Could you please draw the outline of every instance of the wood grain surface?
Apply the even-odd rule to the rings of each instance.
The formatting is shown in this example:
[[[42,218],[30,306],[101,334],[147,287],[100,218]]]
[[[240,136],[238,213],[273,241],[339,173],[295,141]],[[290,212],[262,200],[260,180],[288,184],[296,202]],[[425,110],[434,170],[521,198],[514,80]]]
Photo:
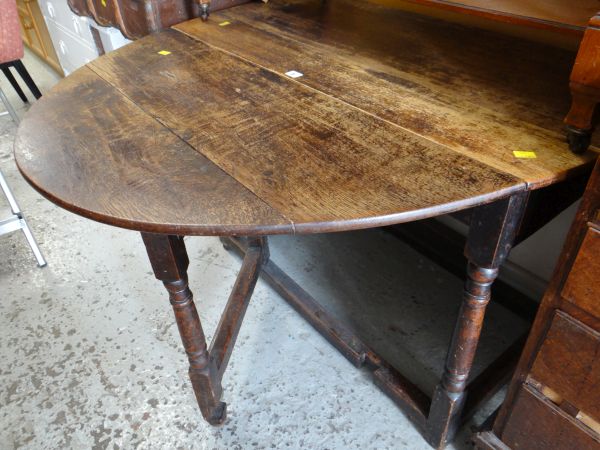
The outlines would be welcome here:
[[[572,0],[567,2],[560,0],[464,0],[457,1],[449,0],[407,0],[414,3],[442,8],[462,13],[479,15],[488,18],[534,27],[554,29],[558,31],[577,30],[582,31],[585,27],[589,18],[597,12],[600,7],[598,0]]]
[[[209,24],[194,19],[174,27],[214,47],[239,56],[279,74],[295,69],[304,75],[296,81],[338,98],[365,111],[525,180],[533,188],[552,183],[567,176],[567,172],[594,158],[593,153],[580,157],[566,152],[562,119],[569,107],[568,79],[575,55],[568,51],[493,33],[425,18],[417,15],[353,0],[331,1],[324,5],[302,0],[289,0],[284,5],[275,1],[265,6],[252,4],[214,14]],[[536,151],[536,160],[518,160],[512,153],[516,150]],[[228,21],[231,25],[219,26],[223,21]]]
[[[93,219],[114,225],[146,231],[173,230],[174,234],[197,234],[244,233],[261,223],[273,233],[291,232],[291,223],[141,110],[85,66],[66,78],[34,105],[21,124],[15,145],[15,155],[19,168],[30,183],[51,200],[69,210]]]
[[[349,106],[340,101],[231,56],[207,47],[178,32],[171,31],[144,39],[92,63],[90,67],[129,98],[241,183],[296,224],[297,229],[306,226],[357,228],[402,220],[402,215],[427,214],[426,208],[438,215],[440,210],[460,209],[469,201],[477,203],[499,197],[523,187],[515,177],[504,174]],[[172,53],[165,58],[156,53],[163,47]]]
[[[541,187],[589,169],[596,154],[572,155],[563,142],[559,125],[563,113],[559,77],[551,68],[554,63],[560,72],[571,56],[560,52],[519,54],[501,38],[488,32],[489,45],[480,43],[461,49],[446,42],[465,33],[460,26],[444,31],[439,22],[406,15],[388,17],[382,9],[358,11],[357,3],[346,0],[347,15],[335,0],[320,8],[310,1],[303,7],[293,1],[286,6],[242,5],[204,24],[193,21],[142,39],[98,59],[60,83],[29,111],[17,135],[16,158],[23,175],[42,193],[63,207],[97,220],[138,230],[182,234],[211,234],[230,235],[321,232],[364,228],[421,219],[487,203],[523,190]],[[493,45],[518,61],[525,74],[521,76],[504,61],[489,69]],[[512,150],[536,150],[536,160],[516,159]],[[306,75],[294,80],[283,74],[297,69]],[[359,22],[349,13],[366,12]],[[219,18],[228,18],[231,24],[220,26]],[[410,27],[417,27],[421,34],[414,37]],[[528,50],[539,48],[531,44],[522,44]]]

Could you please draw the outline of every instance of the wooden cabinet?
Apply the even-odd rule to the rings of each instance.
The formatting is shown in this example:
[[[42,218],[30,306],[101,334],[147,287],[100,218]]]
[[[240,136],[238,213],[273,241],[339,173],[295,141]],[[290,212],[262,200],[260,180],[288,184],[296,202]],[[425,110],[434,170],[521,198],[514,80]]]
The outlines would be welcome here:
[[[35,0],[17,0],[17,4],[23,39],[24,43],[55,70],[62,75],[63,73],[44,20],[42,13],[38,4]]]
[[[600,317],[600,283],[598,279],[600,272],[600,231],[591,226],[587,232],[580,251],[568,278],[562,293],[564,299],[578,306],[590,314],[596,317]]]
[[[132,39],[137,39],[149,34],[165,29],[171,26],[202,15],[201,4],[210,5],[210,13],[248,2],[251,0],[192,0],[147,0],[142,3],[138,0],[68,0],[69,6],[77,14],[90,17],[102,26],[111,26],[119,28],[125,37]]]
[[[571,450],[576,449],[587,450],[600,449],[600,163],[597,163],[580,206],[552,280],[541,305],[505,401],[500,409],[492,430],[479,433],[475,438],[476,445],[483,449]]]

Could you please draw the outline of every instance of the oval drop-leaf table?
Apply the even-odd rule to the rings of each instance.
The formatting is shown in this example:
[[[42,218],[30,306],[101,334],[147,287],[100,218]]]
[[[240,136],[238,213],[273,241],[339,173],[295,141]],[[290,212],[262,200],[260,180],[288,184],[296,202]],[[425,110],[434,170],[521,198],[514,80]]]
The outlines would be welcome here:
[[[225,420],[225,404],[220,401],[222,377],[259,272],[269,265],[267,235],[342,231],[396,224],[473,208],[465,253],[469,260],[464,296],[442,379],[431,398],[341,333],[329,337],[356,365],[370,364],[378,381],[407,412],[433,446],[442,448],[453,436],[463,416],[468,380],[492,284],[516,237],[538,192],[557,192],[590,173],[595,154],[573,155],[563,141],[560,120],[568,103],[568,71],[573,55],[566,51],[441,22],[354,1],[294,2],[249,4],[213,15],[207,23],[193,20],[139,40],[94,61],[65,78],[30,109],[20,126],[15,145],[16,162],[25,178],[47,198],[72,212],[101,222],[141,232],[155,275],[167,288],[190,365],[190,377],[203,417],[213,425]],[[240,273],[209,349],[187,283],[188,260],[183,235],[237,237],[228,243],[243,244],[245,255]]]

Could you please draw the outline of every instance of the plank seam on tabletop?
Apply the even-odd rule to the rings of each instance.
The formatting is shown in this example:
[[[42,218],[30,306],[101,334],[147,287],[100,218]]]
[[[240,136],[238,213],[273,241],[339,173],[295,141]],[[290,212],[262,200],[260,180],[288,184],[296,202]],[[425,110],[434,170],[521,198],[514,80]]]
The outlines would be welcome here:
[[[234,177],[220,166],[214,162],[206,155],[196,149],[180,135],[170,128],[161,120],[148,112],[138,104],[121,89],[111,83],[95,70],[92,65],[85,66],[88,68],[103,81],[118,92],[123,97],[129,102],[134,105],[147,116],[158,123],[186,145],[188,147],[208,160],[231,179],[232,179],[264,204],[272,209],[284,219],[289,222],[292,229],[292,234],[296,234],[296,230],[295,223],[281,211],[270,203],[258,195],[246,185]]]
[[[422,137],[415,133],[408,131],[402,131],[403,134],[414,137],[436,147],[442,153],[459,156],[478,165],[483,169],[511,180],[510,185],[481,194],[438,204],[422,207],[408,211],[402,211],[383,213],[346,219],[335,218],[330,220],[311,220],[297,221],[291,218],[278,207],[265,198],[252,187],[237,178],[224,167],[213,161],[219,167],[226,173],[281,215],[292,223],[294,233],[300,232],[304,233],[336,231],[360,229],[393,224],[436,216],[468,208],[477,204],[488,203],[526,189],[526,184],[522,178],[494,168],[475,159],[457,152],[449,151],[445,146]],[[187,143],[186,139],[169,126],[159,117],[147,110],[130,96],[123,88],[103,75],[103,71],[93,65],[87,66],[99,77],[130,101],[134,103],[145,115],[149,115],[176,136]],[[361,109],[348,104],[330,95],[325,94],[309,87],[308,91],[327,98],[344,107],[358,112],[378,122],[393,125],[372,114],[367,113]],[[194,38],[176,30],[171,30],[174,36],[179,35],[193,43],[200,43],[218,54],[222,54],[255,68],[261,68],[258,65],[205,44]],[[284,82],[289,83],[289,79],[266,69]],[[211,160],[210,156],[192,146],[197,152]],[[307,90],[308,86],[301,84],[296,85],[300,90]],[[392,126],[395,130],[403,130],[402,127]]]
[[[231,12],[226,10],[222,10],[217,13],[230,20],[234,20],[256,30],[271,34],[275,34],[276,30],[281,32],[280,37],[290,41],[301,46],[309,46],[317,50],[322,50],[322,48],[327,46],[312,43],[297,39],[294,35],[290,34],[285,30],[280,30],[267,23],[262,24],[266,28],[259,28],[245,18],[241,19],[237,16],[233,17]],[[551,133],[558,138],[564,136],[559,131],[552,131],[529,122],[524,122],[527,126],[547,132]],[[189,36],[200,42],[210,46],[207,42],[197,37],[195,37],[178,28],[179,23],[170,27]],[[417,131],[409,130],[416,134],[437,143],[439,142],[420,134]],[[221,49],[213,44],[212,46],[227,53],[227,50]],[[245,59],[242,55],[233,54],[241,59]],[[485,111],[493,111],[492,109],[485,107]],[[298,79],[297,82],[304,84],[302,79]],[[286,75],[275,71],[272,69],[270,70],[281,75]],[[409,89],[405,91],[414,95]],[[370,113],[372,114],[379,118],[375,113]],[[254,63],[261,67],[259,63]],[[395,125],[402,127],[401,125],[397,124]],[[310,85],[306,85],[307,87],[311,87]],[[316,87],[312,89],[318,90]],[[342,60],[346,58],[341,57]],[[338,100],[346,102],[340,99]],[[380,118],[384,120],[388,119]],[[460,153],[457,149],[456,151]]]
[[[216,164],[222,170],[293,224],[294,232],[302,231],[304,233],[360,229],[393,224],[426,218],[461,210],[480,203],[488,203],[526,189],[527,185],[522,178],[494,168],[466,155],[451,151],[446,146],[422,137],[415,133],[391,123],[363,110],[299,82],[296,86],[303,90],[307,90],[329,99],[336,103],[365,115],[378,122],[392,125],[393,129],[400,130],[407,135],[413,136],[436,147],[442,152],[451,155],[458,155],[498,175],[503,176],[512,180],[511,185],[484,194],[443,203],[441,212],[438,204],[409,211],[403,211],[349,219],[316,220],[298,221],[292,219],[278,207],[262,196],[252,188],[229,172],[226,168]],[[141,110],[181,139],[187,143],[186,139],[178,134],[158,117],[140,105],[118,85],[103,76],[102,72],[92,64],[88,66],[93,72],[136,105]],[[222,54],[255,68],[261,68],[261,66],[207,44],[185,33],[174,29],[170,32],[183,37],[193,43],[200,43],[218,54]],[[288,84],[290,79],[270,70],[265,70]],[[193,147],[198,152],[212,161],[210,156]]]
[[[520,177],[493,166],[487,162],[481,161],[467,153],[440,143],[431,138],[404,127],[400,125],[338,98],[333,95],[315,88],[300,81],[300,78],[294,78],[288,77],[284,74],[230,51],[209,43],[181,30],[174,26],[173,29],[183,34],[216,50],[248,63],[254,66],[268,71],[284,79],[297,84],[305,88],[328,97],[358,111],[401,130],[424,139],[446,150],[463,155],[470,159],[486,166],[501,174],[513,177],[523,183],[528,190],[531,185],[527,181]]]
[[[239,54],[208,42],[197,36],[179,28],[177,24],[170,28],[187,36],[209,47],[246,62],[254,66],[270,72],[289,81],[294,82],[306,88],[340,102],[354,109],[402,130],[426,140],[455,153],[465,156],[471,160],[476,161],[500,173],[511,176],[522,181],[525,185],[527,190],[534,190],[550,184],[548,180],[535,182],[529,181],[521,175],[516,175],[507,171],[504,167],[502,162],[493,163],[488,160],[482,160],[478,158],[468,149],[463,150],[459,147],[453,147],[438,141],[433,138],[379,116],[376,114],[365,110],[344,100],[310,85],[305,83],[301,78],[294,78],[286,76],[285,74],[247,58]],[[235,19],[223,11],[218,12],[225,18],[238,21],[251,28],[255,28],[253,24],[236,16]],[[526,123],[527,126],[537,129],[552,133],[556,137],[561,136],[559,132],[554,132],[530,123]],[[286,33],[285,38],[294,43],[301,45],[307,45],[304,41],[298,40]],[[593,165],[593,160],[581,165],[580,169],[583,170],[583,167]],[[592,151],[598,152],[597,148],[591,148]]]
[[[276,208],[257,195],[245,185],[232,176],[209,158],[196,150],[195,148],[156,117],[150,114],[128,96],[120,89],[112,84],[93,69],[90,64],[78,70],[88,70],[96,76],[100,80],[117,93],[129,104],[134,106],[150,119],[157,123],[184,144],[190,151],[201,156],[206,159],[227,177],[231,179],[255,198],[274,212],[279,215],[284,222],[278,225],[273,225],[276,227],[291,227],[291,233],[285,232],[284,234],[296,234],[296,228],[294,222]],[[42,192],[45,197],[51,197],[53,202],[58,204],[62,207],[69,205],[66,209],[72,211],[85,217],[89,215],[84,213],[88,210],[73,204],[69,204],[57,197],[52,193],[40,188],[34,183],[36,190]],[[127,220],[120,222],[122,227],[139,230],[135,227],[141,223]],[[96,217],[94,220],[111,225],[115,224],[109,220],[100,220]],[[241,227],[239,233],[246,233]],[[24,173],[17,164],[19,170],[24,176]],[[258,227],[245,227],[248,228],[260,228]],[[176,229],[172,233],[177,234]],[[281,234],[283,233],[279,232],[274,234]],[[146,229],[138,228],[143,231]],[[104,213],[100,216],[106,216]],[[261,235],[265,233],[256,233]],[[253,233],[247,233],[249,235]],[[186,228],[187,226],[181,227]],[[29,177],[24,178],[29,179]]]

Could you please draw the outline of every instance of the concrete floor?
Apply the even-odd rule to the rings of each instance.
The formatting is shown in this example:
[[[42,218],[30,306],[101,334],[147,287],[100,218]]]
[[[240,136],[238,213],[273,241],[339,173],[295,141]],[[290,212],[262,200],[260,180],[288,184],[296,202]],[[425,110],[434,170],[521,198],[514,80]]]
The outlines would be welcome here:
[[[152,276],[139,234],[96,223],[63,211],[38,195],[18,174],[11,153],[16,127],[7,117],[0,118],[0,166],[26,214],[49,264],[39,270],[20,232],[0,238],[0,448],[55,449],[183,448],[206,449],[430,449],[402,412],[373,383],[368,373],[353,367],[261,280],[258,284],[224,379],[224,400],[228,402],[228,420],[222,427],[211,427],[202,421],[188,380],[186,360],[164,290]],[[372,231],[292,238],[280,237],[272,240],[272,257],[319,299],[329,299],[332,308],[370,344],[400,367],[429,393],[442,370],[445,351],[463,284],[386,233]],[[239,267],[239,258],[227,253],[216,238],[187,238],[191,262],[190,281],[205,330],[210,338]],[[498,353],[525,327],[522,321],[493,304],[486,323],[483,347],[477,358],[486,361]],[[58,78],[29,54],[24,62],[44,93]],[[470,432],[492,411],[497,398],[465,426],[451,449],[467,449]],[[21,115],[26,111],[4,78],[0,84]],[[0,217],[9,212],[0,198]]]

